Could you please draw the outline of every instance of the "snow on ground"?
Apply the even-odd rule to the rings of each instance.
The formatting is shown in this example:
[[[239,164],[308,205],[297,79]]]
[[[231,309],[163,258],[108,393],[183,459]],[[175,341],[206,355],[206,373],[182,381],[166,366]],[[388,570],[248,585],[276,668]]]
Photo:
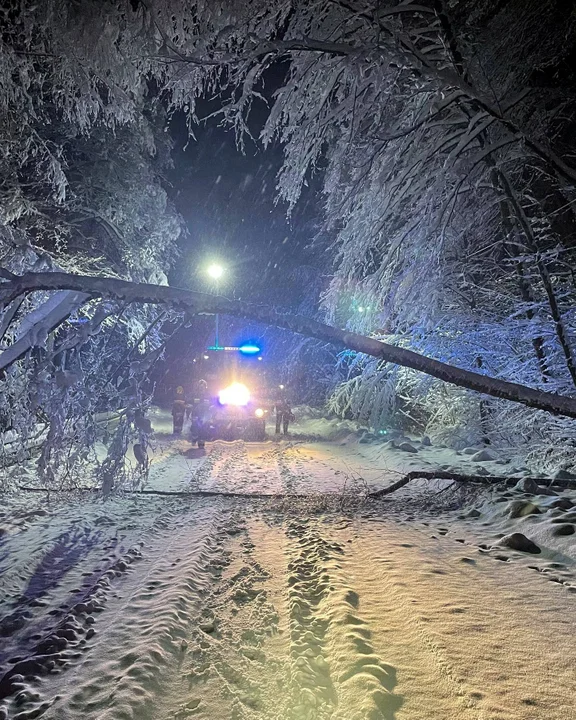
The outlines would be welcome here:
[[[379,500],[365,496],[413,469],[450,468],[469,474],[526,474],[495,454],[491,459],[432,446],[418,438],[375,439],[353,424],[308,417],[295,425],[290,436],[262,443],[210,442],[204,451],[170,435],[169,415],[155,410],[149,490],[234,492],[255,497],[128,495],[105,501],[86,493],[50,498],[35,492],[6,497],[0,510],[0,719],[97,720],[177,720],[184,718],[255,720],[565,720],[572,717],[575,693],[576,491],[550,493],[541,487],[460,487],[445,481],[419,481]],[[538,545],[535,555],[505,546],[510,533],[521,533]]]

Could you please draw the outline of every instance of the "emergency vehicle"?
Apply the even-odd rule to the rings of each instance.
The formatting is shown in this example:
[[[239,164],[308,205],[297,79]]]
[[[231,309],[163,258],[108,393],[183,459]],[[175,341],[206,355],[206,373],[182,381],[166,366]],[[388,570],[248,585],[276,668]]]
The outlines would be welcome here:
[[[263,441],[266,437],[266,420],[273,402],[269,396],[266,372],[258,344],[247,343],[240,346],[212,346],[194,359],[194,373],[191,408],[191,438],[202,446],[206,440],[222,439],[227,440],[243,439],[250,441]]]

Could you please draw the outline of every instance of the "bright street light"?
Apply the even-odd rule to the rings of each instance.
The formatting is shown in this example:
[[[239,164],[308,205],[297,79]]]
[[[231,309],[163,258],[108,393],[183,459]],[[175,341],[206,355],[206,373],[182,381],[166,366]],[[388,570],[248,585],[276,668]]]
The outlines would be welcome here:
[[[215,280],[217,280],[221,278],[224,272],[224,268],[218,264],[214,263],[209,265],[207,269],[209,276]]]

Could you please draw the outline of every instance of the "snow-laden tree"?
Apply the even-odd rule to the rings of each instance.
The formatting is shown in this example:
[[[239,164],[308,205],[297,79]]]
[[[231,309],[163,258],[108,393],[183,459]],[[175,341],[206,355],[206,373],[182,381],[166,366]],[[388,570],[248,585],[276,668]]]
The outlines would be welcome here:
[[[40,5],[23,4],[5,10],[5,29],[0,46],[0,169],[3,179],[0,189],[0,254],[3,271],[18,274],[41,270],[66,270],[165,284],[183,224],[169,201],[161,178],[170,163],[163,108],[145,105],[143,97],[113,109],[110,90],[82,65],[80,55],[88,49],[90,34],[74,14],[74,4]],[[49,487],[76,481],[78,467],[95,458],[91,449],[97,432],[95,412],[126,407],[128,419],[146,402],[150,389],[141,387],[148,360],[157,359],[163,340],[156,312],[145,307],[87,301],[84,293],[34,293],[9,305],[0,320],[0,347],[2,374],[0,378],[1,462],[10,465],[26,456],[32,444],[44,443],[39,469]],[[125,445],[130,425],[125,419],[119,424],[116,444]],[[101,64],[97,72],[112,77]],[[110,473],[104,460],[102,474]],[[119,63],[114,72],[125,72]]]
[[[343,3],[311,4],[292,26],[314,38],[333,43],[319,57],[311,52],[292,54],[287,83],[277,92],[264,138],[278,134],[285,144],[287,161],[280,177],[280,195],[294,203],[309,172],[319,165],[324,169],[327,225],[335,237],[335,276],[324,300],[332,318],[362,331],[390,337],[428,355],[491,374],[570,393],[575,392],[573,247],[575,170],[562,159],[570,147],[568,134],[575,98],[565,87],[533,87],[535,71],[561,65],[574,43],[574,20],[568,8],[548,22],[552,7],[531,3],[517,16],[513,8],[464,3],[471,15],[452,18],[450,4],[379,3],[376,9],[363,3]],[[416,384],[405,372],[368,362],[334,403],[335,408],[355,407],[362,418],[379,424],[413,397]],[[480,403],[472,415],[466,407],[460,416],[468,438],[502,437],[500,418],[488,416],[503,409]],[[438,428],[437,395],[426,385],[418,401]],[[532,418],[523,416],[510,426],[534,440]],[[395,403],[391,398],[390,378],[400,390]],[[541,43],[542,23],[547,26]]]
[[[0,116],[7,133],[2,155],[25,172],[21,181],[7,191],[3,205],[7,220],[31,213],[24,189],[28,165],[50,190],[55,206],[66,202],[73,178],[64,158],[66,143],[48,133],[55,121],[90,140],[95,132],[143,132],[150,125],[144,110],[161,100],[167,109],[185,111],[192,133],[200,98],[210,97],[210,112],[235,129],[240,147],[256,131],[249,115],[254,103],[269,103],[268,119],[259,136],[263,143],[282,142],[286,156],[278,187],[280,197],[294,205],[313,172],[324,176],[325,236],[332,237],[333,280],[325,295],[325,310],[334,321],[470,369],[570,394],[575,387],[573,249],[570,239],[574,231],[573,96],[568,88],[569,57],[574,41],[574,17],[569,5],[534,2],[518,3],[380,0],[235,1],[117,0],[49,0],[16,4],[5,15],[12,29],[2,37]],[[419,393],[418,379],[380,363],[375,367],[360,361],[348,395],[354,408],[365,408],[383,398],[420,422],[440,425],[436,406],[441,393],[437,385]],[[459,394],[449,403],[452,428],[466,424],[468,432],[486,437],[498,423],[499,403],[477,403],[473,413]],[[530,437],[532,415],[508,423]]]

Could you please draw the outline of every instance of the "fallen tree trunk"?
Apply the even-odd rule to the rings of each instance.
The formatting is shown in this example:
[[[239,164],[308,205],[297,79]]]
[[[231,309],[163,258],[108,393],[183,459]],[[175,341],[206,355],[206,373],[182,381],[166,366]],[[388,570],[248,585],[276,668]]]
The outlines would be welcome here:
[[[216,497],[254,499],[283,499],[287,498],[302,499],[317,499],[321,497],[360,497],[359,493],[245,493],[205,490],[187,491],[137,490],[121,489],[120,492],[124,494],[158,496],[197,497]],[[515,485],[519,478],[507,476],[488,476],[470,475],[440,471],[411,471],[387,487],[369,493],[364,497],[371,498],[378,498],[390,494],[407,485],[413,479],[444,480],[474,484],[493,485],[501,484],[509,486]],[[101,490],[96,487],[80,487],[69,490],[51,490],[47,488],[19,485],[20,490],[37,493],[64,494],[75,492],[84,492],[97,493]],[[561,479],[552,481],[548,478],[528,478],[548,489],[576,489],[576,479]]]
[[[212,498],[216,497],[231,498],[276,500],[288,498],[299,499],[316,499],[324,497],[342,498],[342,494],[337,493],[247,493],[205,490],[187,491],[137,490],[119,489],[119,494],[154,496],[194,497],[199,498],[205,497]],[[68,490],[52,489],[31,486],[19,485],[19,490],[35,493],[62,494],[71,494],[76,492],[101,493],[100,488],[82,486]],[[359,496],[350,494],[349,497],[357,497]]]
[[[421,355],[415,352],[354,333],[345,331],[302,316],[288,314],[263,306],[167,286],[134,283],[112,278],[76,275],[57,272],[30,273],[20,277],[14,277],[0,286],[0,301],[4,307],[21,295],[40,290],[72,290],[86,294],[91,298],[112,298],[126,302],[167,305],[178,311],[189,314],[226,314],[268,324],[375,357],[422,372],[449,383],[498,398],[515,402],[554,414],[576,418],[576,398],[546,392],[519,384],[494,378],[450,365]],[[0,368],[2,365],[3,352],[0,356]]]

